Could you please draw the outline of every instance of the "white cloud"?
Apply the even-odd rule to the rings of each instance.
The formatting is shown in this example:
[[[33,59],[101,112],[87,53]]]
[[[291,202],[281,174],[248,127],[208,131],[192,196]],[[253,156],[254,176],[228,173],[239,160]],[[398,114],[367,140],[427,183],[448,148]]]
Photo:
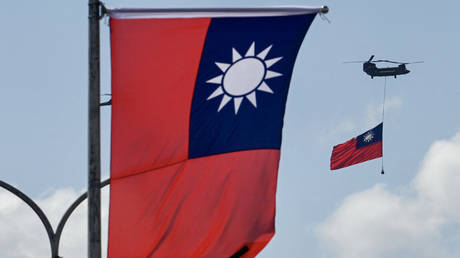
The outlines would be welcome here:
[[[380,104],[371,104],[367,106],[366,113],[367,111],[366,127],[372,127],[378,124],[382,121],[382,103],[378,103]],[[385,112],[389,113],[388,112],[399,109],[403,104],[403,100],[399,97],[390,97],[392,98],[388,98],[385,102]]]
[[[50,257],[50,246],[45,229],[38,217],[27,205],[7,191],[0,187],[0,222],[0,257],[5,258],[31,258]],[[79,258],[87,256],[87,247],[86,243],[87,235],[87,202],[83,201],[70,217],[65,226],[61,238],[59,255],[68,258]],[[81,193],[77,192],[72,189],[66,188],[56,190],[49,196],[35,200],[48,218],[55,230],[60,219],[66,210],[78,197]],[[106,255],[107,235],[108,199],[108,187],[103,189],[101,197],[102,205],[102,251],[104,257]]]
[[[333,214],[317,227],[316,232],[321,242],[331,253],[335,257],[347,258],[360,257],[374,258],[387,257],[460,257],[460,247],[456,242],[460,237],[460,164],[460,132],[454,138],[435,142],[430,148],[423,161],[419,172],[410,185],[398,191],[390,191],[383,185],[379,184],[367,190],[347,196]]]
[[[431,203],[436,211],[444,215],[446,218],[451,219],[460,223],[460,140],[460,132],[450,141],[443,140],[437,142],[432,145],[424,161],[420,172],[415,179],[413,183],[415,189],[419,192],[421,197]]]
[[[382,103],[377,104],[368,104],[364,114],[359,114],[360,119],[359,120],[346,117],[343,118],[339,121],[333,121],[329,129],[323,134],[321,138],[323,141],[327,141],[328,139],[340,137],[346,137],[343,139],[348,139],[366,131],[366,130],[370,129],[379,124],[382,120]],[[387,99],[385,105],[385,112],[391,112],[397,110],[401,108],[403,104],[402,98],[396,96]]]
[[[356,130],[356,125],[352,120],[348,119],[345,119],[337,123],[327,132],[328,138],[331,137],[335,137],[339,136],[343,134],[348,134]]]

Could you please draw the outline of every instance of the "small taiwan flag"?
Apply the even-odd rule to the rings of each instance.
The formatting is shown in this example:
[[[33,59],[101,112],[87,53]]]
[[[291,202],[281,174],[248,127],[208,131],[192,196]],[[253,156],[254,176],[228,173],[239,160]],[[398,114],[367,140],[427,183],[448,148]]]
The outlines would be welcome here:
[[[334,146],[331,157],[330,169],[334,170],[346,167],[363,162],[377,158],[382,157],[382,139],[383,123],[380,124],[366,132],[344,143]]]

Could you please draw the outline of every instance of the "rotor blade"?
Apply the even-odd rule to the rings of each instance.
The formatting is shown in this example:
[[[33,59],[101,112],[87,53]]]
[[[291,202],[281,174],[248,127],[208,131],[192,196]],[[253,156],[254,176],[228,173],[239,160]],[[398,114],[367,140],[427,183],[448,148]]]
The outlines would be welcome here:
[[[348,62],[343,62],[344,64],[347,63],[363,63],[368,61],[346,61]]]
[[[406,63],[392,61],[388,60],[377,60],[373,61],[373,63],[378,62],[384,62],[398,64],[404,64]]]
[[[377,60],[373,61],[373,63],[378,62],[384,62],[398,64],[408,64],[423,63],[424,61],[408,62],[398,62],[387,60]]]
[[[424,61],[415,61],[417,62],[412,62],[402,63],[405,64],[413,64],[420,63],[424,63]]]

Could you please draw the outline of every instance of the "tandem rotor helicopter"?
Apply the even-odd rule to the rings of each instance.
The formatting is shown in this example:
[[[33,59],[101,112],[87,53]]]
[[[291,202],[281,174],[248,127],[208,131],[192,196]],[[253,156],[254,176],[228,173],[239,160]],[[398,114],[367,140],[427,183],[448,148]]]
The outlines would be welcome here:
[[[411,62],[398,62],[387,60],[378,60],[372,61],[374,57],[372,54],[368,61],[359,61],[343,62],[346,63],[363,63],[363,71],[367,74],[373,79],[375,77],[381,77],[394,76],[395,78],[399,75],[402,75],[407,74],[410,72],[406,67],[407,64],[423,63],[423,61]],[[378,68],[375,63],[379,63],[377,62],[382,62],[389,63],[398,64],[398,66],[382,68]]]

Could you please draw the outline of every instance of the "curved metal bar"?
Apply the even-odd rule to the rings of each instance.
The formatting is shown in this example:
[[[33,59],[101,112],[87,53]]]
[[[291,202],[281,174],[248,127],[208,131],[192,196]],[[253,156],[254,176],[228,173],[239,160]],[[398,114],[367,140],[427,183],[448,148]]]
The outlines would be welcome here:
[[[52,257],[56,257],[53,255],[57,254],[54,239],[55,235],[52,227],[48,219],[44,213],[36,203],[26,195],[22,192],[16,188],[1,180],[0,181],[0,186],[9,191],[18,197],[26,203],[37,214],[44,226],[48,235],[50,242]]]
[[[65,224],[72,213],[78,206],[81,203],[87,198],[88,194],[86,191],[84,194],[83,194],[78,198],[72,204],[67,210],[64,214],[59,223],[56,230],[55,237],[54,242],[55,240],[56,251],[60,250],[59,249],[60,238]],[[101,182],[99,188],[100,189],[104,187],[109,184],[110,184],[110,178]],[[56,254],[58,253],[57,251]]]
[[[31,207],[32,209],[38,216],[42,222],[47,232],[49,238],[51,249],[51,258],[61,258],[58,254],[59,248],[60,238],[65,224],[72,213],[78,206],[81,203],[88,197],[87,191],[83,194],[76,200],[72,204],[66,211],[61,219],[55,233],[48,219],[44,213],[36,203],[22,192],[16,188],[1,180],[0,181],[0,187],[2,187],[18,197]],[[110,178],[105,180],[100,183],[99,188],[100,189],[110,184]]]

